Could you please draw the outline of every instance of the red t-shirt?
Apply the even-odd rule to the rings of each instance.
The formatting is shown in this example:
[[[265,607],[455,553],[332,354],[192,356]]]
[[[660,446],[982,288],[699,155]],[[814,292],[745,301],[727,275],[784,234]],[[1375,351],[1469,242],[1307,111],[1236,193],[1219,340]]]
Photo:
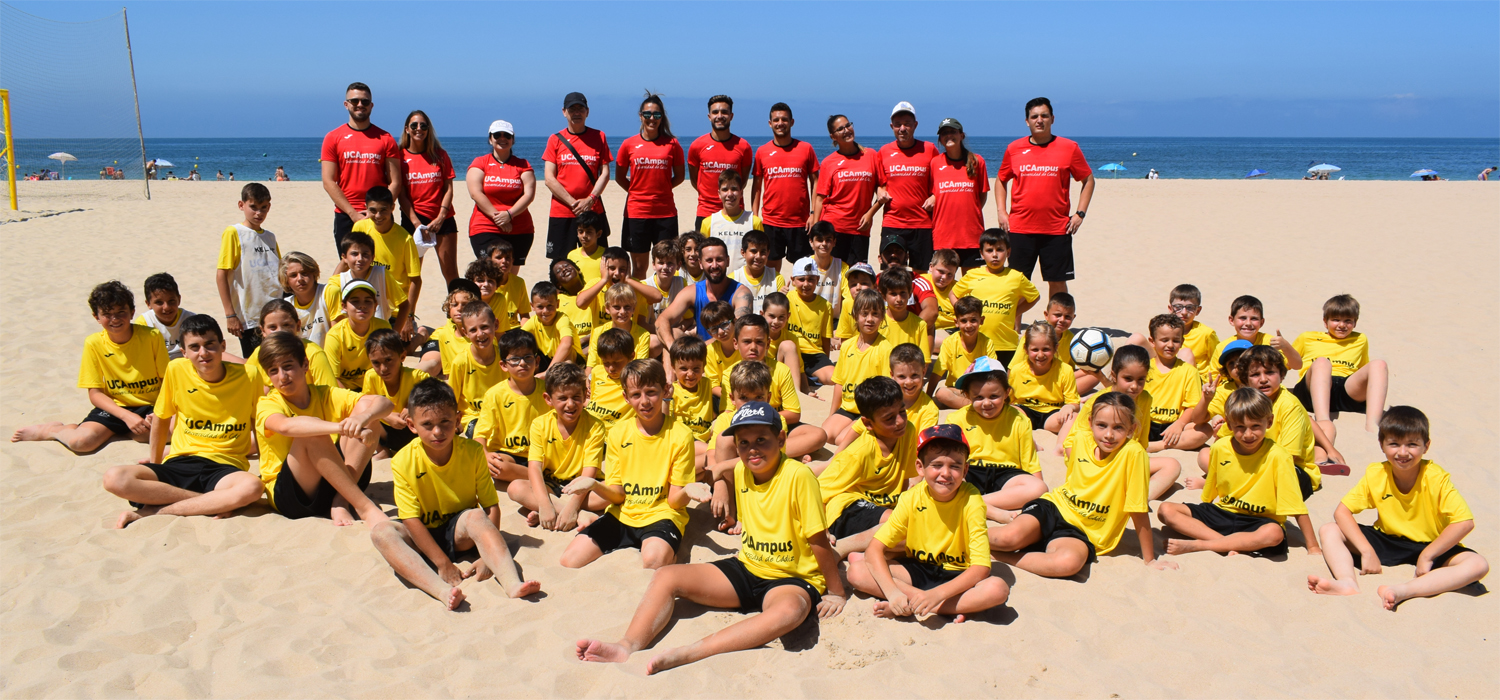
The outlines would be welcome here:
[[[391,186],[386,167],[386,160],[400,157],[400,150],[395,139],[386,131],[372,124],[363,131],[353,129],[346,123],[328,133],[324,138],[321,150],[320,161],[332,162],[337,166],[339,187],[354,210],[362,212],[365,208],[365,193],[374,186]]]
[[[687,153],[687,166],[697,170],[697,178],[694,184],[698,194],[696,216],[705,217],[718,212],[723,206],[718,193],[718,178],[723,171],[732,168],[737,170],[745,181],[752,175],[753,153],[749,143],[740,137],[732,135],[723,143],[714,140],[712,134],[706,134],[696,139],[690,146]]]
[[[410,197],[415,213],[429,220],[436,216],[442,204],[444,184],[453,180],[455,173],[449,156],[445,151],[437,153],[437,159],[430,159],[427,153],[414,153],[404,150],[402,154],[403,163],[402,170],[405,186]]]
[[[810,211],[810,203],[807,184],[808,180],[817,176],[819,165],[815,152],[809,144],[794,139],[790,147],[784,148],[775,144],[774,140],[763,145],[756,151],[753,164],[754,179],[761,182],[762,200],[759,214],[764,225],[781,228],[805,227]]]
[[[880,163],[878,152],[873,149],[864,149],[856,155],[848,156],[836,152],[823,159],[816,193],[824,197],[820,219],[831,223],[839,233],[869,236],[869,231],[858,231],[860,218],[870,209],[878,183]]]
[[[1090,176],[1092,172],[1076,142],[1057,136],[1045,146],[1038,146],[1030,142],[1030,137],[1023,137],[1008,145],[996,178],[1001,182],[1016,181],[1011,187],[1010,201],[1009,230],[1018,233],[1060,235],[1065,234],[1070,217],[1070,179],[1082,180]]]
[[[933,144],[917,139],[910,149],[900,149],[895,141],[881,147],[878,152],[880,159],[879,184],[887,188],[887,193],[890,199],[882,218],[882,228],[930,229],[933,225],[932,216],[922,206],[932,193],[929,166],[933,158],[942,152]]]
[[[616,159],[616,168],[628,168],[630,188],[627,194],[625,214],[628,218],[643,219],[675,218],[677,214],[672,189],[673,170],[684,165],[684,154],[679,142],[673,137],[649,142],[637,133],[623,141]]]
[[[589,195],[594,185],[584,170],[576,161],[572,153],[560,139],[564,134],[596,177],[609,177],[608,166],[612,159],[606,135],[601,131],[588,127],[582,135],[575,135],[565,129],[550,136],[544,151],[543,161],[556,164],[556,179],[574,199],[581,199]],[[550,209],[550,217],[573,218],[572,210],[554,197]],[[592,211],[603,213],[602,201],[596,201]]]
[[[965,163],[953,164],[944,153],[940,153],[931,163],[934,198],[933,221],[933,249],[971,249],[979,247],[979,238],[984,229],[983,208],[978,196],[991,190],[986,161],[976,153],[975,177],[969,178]]]
[[[508,211],[524,195],[524,187],[521,177],[524,172],[533,172],[533,168],[526,159],[513,155],[504,163],[498,162],[492,153],[477,157],[470,165],[469,169],[480,169],[484,172],[483,191],[496,211]],[[476,205],[469,221],[469,236],[484,233],[504,233]],[[513,215],[511,234],[534,234],[534,225],[528,209]]]

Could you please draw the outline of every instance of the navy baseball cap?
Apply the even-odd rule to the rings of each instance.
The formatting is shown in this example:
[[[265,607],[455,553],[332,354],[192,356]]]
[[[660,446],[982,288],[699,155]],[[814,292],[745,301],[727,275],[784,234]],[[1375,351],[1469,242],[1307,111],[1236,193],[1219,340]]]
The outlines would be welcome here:
[[[782,430],[782,419],[777,410],[767,402],[753,401],[746,403],[736,410],[732,417],[730,425],[723,431],[723,435],[733,435],[740,427],[753,426],[766,426],[777,432]]]
[[[972,378],[979,378],[998,373],[1001,382],[1008,382],[1008,371],[1000,361],[990,356],[982,356],[973,363],[955,383],[955,388],[960,391],[965,391],[967,385]]]
[[[588,104],[585,96],[579,92],[569,92],[564,99],[563,108],[566,109],[576,105],[580,105],[587,108]]]
[[[946,423],[928,427],[919,434],[918,448],[920,449],[934,440],[949,440],[962,444],[967,450],[969,446],[961,428],[951,423]]]

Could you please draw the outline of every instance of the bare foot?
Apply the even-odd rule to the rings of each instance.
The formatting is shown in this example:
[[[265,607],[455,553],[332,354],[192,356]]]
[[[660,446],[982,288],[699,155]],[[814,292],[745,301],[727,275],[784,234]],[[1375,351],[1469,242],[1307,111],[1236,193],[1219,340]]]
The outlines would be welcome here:
[[[513,589],[507,591],[507,595],[511,598],[521,598],[539,592],[541,588],[540,582],[533,580],[518,583]]]
[[[731,529],[737,528],[737,523],[734,518],[725,516],[716,526],[719,531],[729,533]]]
[[[805,464],[809,464],[814,461],[812,455],[808,454],[801,457],[800,460]]]
[[[579,514],[577,521],[577,527],[580,529],[587,527],[599,518],[598,514],[591,511],[584,511]]]
[[[1204,486],[1206,482],[1204,478],[1200,477],[1187,477],[1184,483],[1186,490],[1201,490]]]
[[[156,514],[160,510],[160,506],[145,506],[135,511],[128,511],[121,513],[113,529],[123,529],[132,523],[144,517]]]
[[[1390,611],[1395,611],[1397,606],[1404,600],[1398,597],[1391,586],[1386,585],[1382,585],[1377,588],[1377,595],[1380,599],[1384,608]]]
[[[725,531],[726,534],[734,536],[738,536],[743,533],[743,529],[742,525],[737,522],[734,524]]]
[[[621,663],[629,659],[630,653],[622,644],[610,643],[594,640],[579,640],[576,644],[576,653],[579,660],[588,662]]]
[[[667,650],[652,658],[647,665],[647,675],[653,675],[688,663],[688,655],[686,649],[680,647]]]
[[[993,506],[986,506],[986,515],[987,519],[1000,524],[1008,524],[1013,521],[1017,511],[1006,510]]]
[[[525,519],[528,526],[534,528],[540,525],[539,513],[535,511],[530,511],[526,513]]]
[[[962,614],[955,615],[954,622],[956,624],[966,622],[967,620],[966,616]]]
[[[493,572],[489,568],[481,559],[476,565],[472,573],[472,576],[476,582],[481,582],[487,580],[493,576]]]
[[[891,608],[888,601],[876,601],[873,605],[873,612],[877,617],[889,619],[896,619],[896,616],[891,613]]]
[[[352,516],[346,508],[337,506],[330,508],[330,518],[335,526],[341,527],[354,525],[357,521]]]
[[[1340,581],[1336,579],[1328,579],[1314,575],[1309,575],[1307,579],[1309,590],[1317,594],[1330,595],[1341,595],[1346,596],[1359,594],[1359,590],[1356,583]]]
[[[466,599],[461,589],[455,586],[449,592],[445,601],[444,601],[450,611],[456,610],[459,605]]]
[[[11,442],[30,441],[39,441],[51,439],[51,435],[55,433],[65,425],[60,422],[53,422],[24,427],[17,430],[12,434]]]
[[[1195,540],[1173,539],[1167,539],[1166,550],[1168,554],[1175,555],[1183,554],[1192,552],[1203,551],[1200,541]]]
[[[389,517],[376,505],[370,501],[370,505],[359,513],[360,519],[372,526],[379,523],[388,521]]]

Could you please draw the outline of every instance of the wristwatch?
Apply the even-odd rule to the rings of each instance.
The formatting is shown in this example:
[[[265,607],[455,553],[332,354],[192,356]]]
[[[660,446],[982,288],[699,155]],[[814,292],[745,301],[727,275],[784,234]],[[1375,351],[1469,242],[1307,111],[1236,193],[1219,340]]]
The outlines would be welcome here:
[[[1075,212],[1075,215],[1082,219],[1086,219],[1086,211],[1080,210]]]

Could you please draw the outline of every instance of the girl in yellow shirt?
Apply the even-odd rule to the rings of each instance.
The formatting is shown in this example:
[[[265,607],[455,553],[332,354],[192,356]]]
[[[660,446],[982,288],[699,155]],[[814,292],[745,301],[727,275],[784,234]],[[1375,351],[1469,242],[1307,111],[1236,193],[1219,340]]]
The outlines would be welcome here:
[[[1029,418],[1033,430],[1044,429],[1057,435],[1077,412],[1080,400],[1072,367],[1057,359],[1058,339],[1056,328],[1045,321],[1037,321],[1028,326],[1023,337],[1024,357],[1017,357],[1010,367],[1009,380],[1012,397],[1011,402]]]

